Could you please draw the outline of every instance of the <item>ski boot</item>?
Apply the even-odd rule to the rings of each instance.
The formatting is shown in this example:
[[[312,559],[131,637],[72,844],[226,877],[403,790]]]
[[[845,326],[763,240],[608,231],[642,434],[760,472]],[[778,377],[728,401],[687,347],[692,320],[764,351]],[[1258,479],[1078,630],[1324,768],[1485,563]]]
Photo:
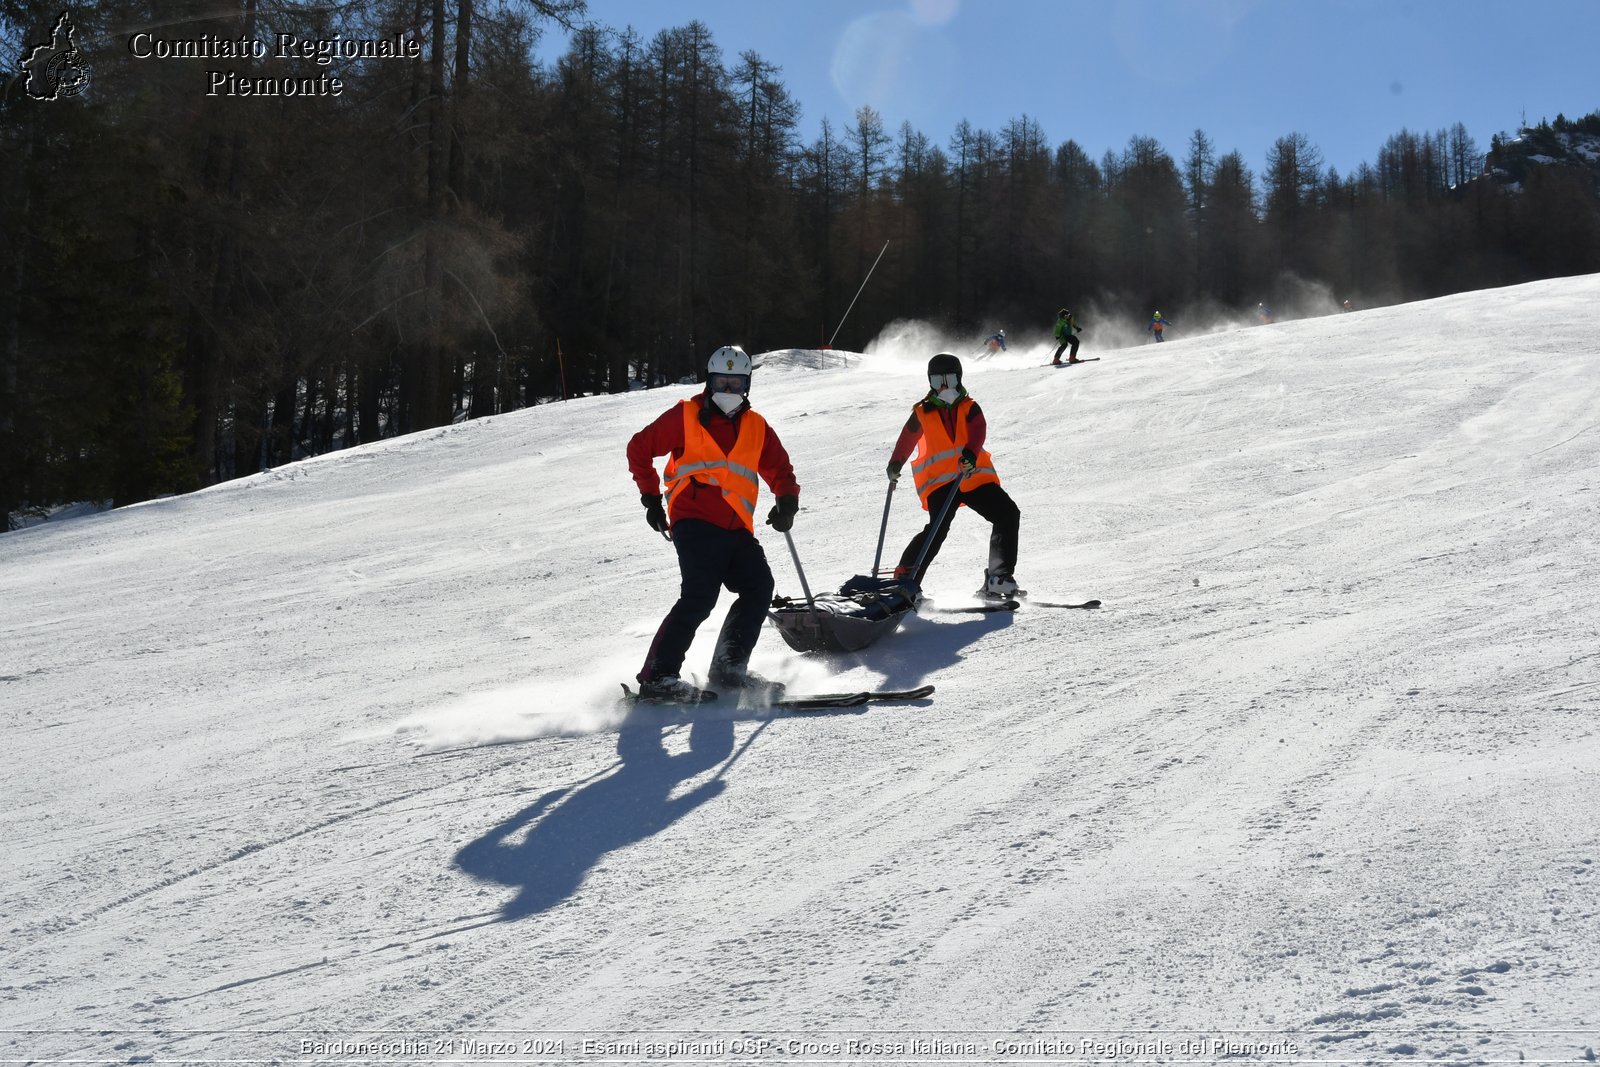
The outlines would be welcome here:
[[[716,700],[718,694],[714,691],[702,689],[674,675],[668,675],[640,682],[637,702],[642,703],[672,705],[688,705],[705,703]]]
[[[1026,596],[1026,591],[1020,589],[1011,575],[1003,575],[987,574],[984,586],[974,594],[981,599],[996,601],[1021,599]]]
[[[765,703],[783,699],[786,691],[786,684],[765,678],[747,669],[713,666],[710,675],[710,684],[720,689],[735,690],[743,697],[759,703]]]

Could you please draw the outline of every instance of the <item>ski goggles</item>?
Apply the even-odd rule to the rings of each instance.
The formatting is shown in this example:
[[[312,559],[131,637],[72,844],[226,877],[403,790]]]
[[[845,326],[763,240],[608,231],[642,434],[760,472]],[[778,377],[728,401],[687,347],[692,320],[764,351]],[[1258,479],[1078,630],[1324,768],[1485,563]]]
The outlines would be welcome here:
[[[959,390],[961,374],[957,373],[928,374],[929,385],[934,392],[939,392],[946,388]]]
[[[733,374],[711,373],[708,378],[709,392],[714,393],[729,393],[744,395],[748,393],[750,385],[750,376],[746,375]]]

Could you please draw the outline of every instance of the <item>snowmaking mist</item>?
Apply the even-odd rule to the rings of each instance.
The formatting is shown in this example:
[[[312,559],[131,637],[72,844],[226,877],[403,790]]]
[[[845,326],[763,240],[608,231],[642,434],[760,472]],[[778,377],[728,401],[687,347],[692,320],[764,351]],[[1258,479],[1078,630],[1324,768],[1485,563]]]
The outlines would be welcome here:
[[[1143,303],[1128,293],[1104,292],[1067,305],[1080,327],[1080,356],[1155,344],[1149,325],[1156,312],[1172,323],[1163,335],[1166,343],[1214,335],[1263,324],[1259,314],[1262,304],[1271,311],[1273,323],[1338,313],[1347,294],[1338,294],[1326,285],[1285,271],[1263,293],[1244,301],[1230,303],[1210,298],[1190,300],[1161,300]],[[948,351],[983,359],[999,355],[998,365],[1006,365],[1005,356],[1022,357],[1015,362],[1023,365],[1052,357],[1058,344],[1053,335],[1054,309],[1034,321],[1005,328],[1009,351],[992,355],[980,339],[947,340]],[[917,326],[936,339],[942,335],[923,323],[893,323],[879,341],[921,340]]]
[[[627,677],[635,665],[619,662],[602,665],[594,672],[563,680],[531,681],[482,692],[466,694],[436,707],[415,712],[394,726],[390,735],[425,753],[460,748],[512,743],[554,736],[577,736],[613,730],[622,724],[629,710],[618,698],[617,677]]]
[[[869,366],[881,372],[900,374],[923,373],[928,359],[942,351],[962,355],[963,342],[954,339],[949,332],[923,320],[895,320],[887,325],[864,349],[864,354],[870,357]],[[969,349],[974,346],[967,341],[963,347]]]
[[[423,754],[518,743],[553,737],[574,737],[613,733],[642,718],[647,721],[656,713],[625,700],[619,681],[631,681],[639,665],[635,655],[616,655],[572,665],[565,676],[524,681],[459,696],[409,714],[390,729],[364,733],[350,739],[372,741],[391,736]],[[795,659],[777,646],[759,648],[750,661],[757,672],[800,690],[822,691],[830,688],[835,672],[826,662]],[[638,619],[619,628],[619,634],[641,645],[648,644],[657,621]],[[700,717],[739,718],[759,714],[759,709],[740,709],[730,705],[699,710]],[[715,611],[697,631],[695,641],[703,647],[715,641],[722,615]],[[685,673],[695,682],[707,681],[691,669]]]
[[[925,373],[928,360],[937,353],[950,353],[960,358],[967,372],[981,368],[1014,369],[1047,361],[1054,348],[1046,333],[1019,331],[1015,336],[1007,329],[1008,348],[1004,351],[991,351],[982,337],[937,326],[922,320],[896,320],[887,325],[864,349],[869,359],[866,366],[878,372],[919,378]]]

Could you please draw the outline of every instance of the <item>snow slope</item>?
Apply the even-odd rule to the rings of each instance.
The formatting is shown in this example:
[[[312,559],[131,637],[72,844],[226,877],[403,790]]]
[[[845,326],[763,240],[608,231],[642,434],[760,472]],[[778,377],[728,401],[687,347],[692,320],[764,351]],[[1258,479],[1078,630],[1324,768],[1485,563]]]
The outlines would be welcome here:
[[[1046,347],[967,363],[1004,482],[1023,508],[1021,580],[1038,595],[1104,598],[1103,611],[916,618],[880,645],[832,664],[799,660],[769,630],[754,664],[803,688],[937,683],[932,700],[832,715],[768,719],[751,709],[624,724],[615,698],[677,590],[672,549],[646,527],[623,457],[625,440],[689,387],[551,405],[338,453],[195,494],[0,536],[0,719],[5,727],[0,1056],[7,1060],[643,1062],[651,1050],[605,1042],[698,1041],[675,1059],[889,1062],[929,1058],[894,1041],[943,1040],[944,1060],[1216,1059],[1231,1041],[1255,1059],[1573,1061],[1600,1043],[1598,786],[1600,363],[1589,324],[1600,277],[1583,277],[1115,351],[1096,363],[1051,370]],[[865,354],[768,353],[752,397],[789,446],[804,490],[795,539],[813,588],[828,588],[870,564],[884,499],[883,463],[939,339],[903,330]],[[987,525],[964,513],[928,578],[934,596],[969,592],[982,576]],[[890,514],[891,557],[923,520],[906,490]],[[800,591],[783,539],[762,531],[781,593]]]

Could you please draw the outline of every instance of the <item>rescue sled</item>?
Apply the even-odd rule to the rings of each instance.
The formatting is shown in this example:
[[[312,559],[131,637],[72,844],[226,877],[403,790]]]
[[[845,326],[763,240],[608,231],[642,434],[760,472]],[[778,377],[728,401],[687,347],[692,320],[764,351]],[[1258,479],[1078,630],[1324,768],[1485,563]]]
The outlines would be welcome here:
[[[775,597],[769,614],[787,645],[799,652],[854,652],[867,647],[896,629],[905,615],[915,609],[918,598],[915,584],[859,575],[844,583],[838,592],[803,598]]]
[[[872,574],[855,576],[843,583],[838,592],[812,596],[790,534],[784,533],[805,595],[804,599],[776,596],[768,613],[788,646],[800,652],[854,652],[864,648],[896,630],[906,615],[915,610],[922,597],[916,581],[878,576],[890,505],[897,482],[890,481]],[[925,558],[929,542],[924,543],[922,554],[911,571],[916,574]],[[950,493],[945,506],[945,512],[955,505],[959,494]]]

